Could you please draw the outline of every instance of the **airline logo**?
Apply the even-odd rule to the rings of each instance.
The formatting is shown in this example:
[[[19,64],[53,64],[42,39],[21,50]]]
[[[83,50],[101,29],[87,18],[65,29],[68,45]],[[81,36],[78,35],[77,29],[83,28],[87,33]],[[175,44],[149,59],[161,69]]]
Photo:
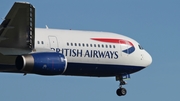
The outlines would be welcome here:
[[[72,57],[80,57],[95,58],[99,58],[114,59],[118,59],[119,55],[118,57],[118,51],[114,50],[115,51],[109,51],[95,50],[97,49],[93,50],[88,50],[90,49],[86,50],[74,48],[60,48],[62,49],[58,48],[50,48],[53,50],[59,53],[61,53],[65,55],[65,56]]]
[[[119,58],[118,51],[119,50],[108,51],[104,50],[106,51],[102,50],[94,49],[95,50],[88,49],[84,50],[80,48],[59,48],[51,47],[51,49],[59,53],[61,53],[65,55],[65,56],[74,57],[80,57],[95,58],[100,58],[113,59],[117,59]],[[123,49],[125,50],[121,51],[127,54],[130,54],[134,52],[135,50],[135,48],[133,44],[132,43],[132,42],[126,40],[120,39],[102,38],[91,38],[91,40],[93,40],[101,42],[110,43],[114,43],[118,44],[125,45],[125,48],[127,45],[127,49]]]
[[[113,38],[91,38],[91,40],[100,41],[100,42],[113,43],[119,44],[126,45],[130,46],[130,48],[128,48],[122,51],[123,52],[129,54],[133,53],[135,50],[135,48],[133,44],[132,43],[132,42],[126,40]]]

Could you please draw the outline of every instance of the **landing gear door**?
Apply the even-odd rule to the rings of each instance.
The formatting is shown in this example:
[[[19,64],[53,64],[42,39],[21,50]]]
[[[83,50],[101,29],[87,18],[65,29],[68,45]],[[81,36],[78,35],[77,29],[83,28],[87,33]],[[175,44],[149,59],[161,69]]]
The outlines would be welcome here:
[[[49,45],[51,49],[54,48],[52,49],[57,49],[59,47],[57,38],[54,36],[49,36],[48,39],[49,37],[49,41],[50,45]]]

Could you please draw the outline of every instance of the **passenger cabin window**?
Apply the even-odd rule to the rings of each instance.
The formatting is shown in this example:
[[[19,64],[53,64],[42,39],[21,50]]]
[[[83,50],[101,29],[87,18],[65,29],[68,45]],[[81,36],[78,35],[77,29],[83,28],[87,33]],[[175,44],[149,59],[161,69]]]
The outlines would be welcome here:
[[[109,48],[111,48],[111,45],[109,45]]]
[[[113,48],[115,48],[115,45],[113,45]]]
[[[101,48],[99,47],[106,48],[116,48],[116,45],[112,45],[102,44],[98,44],[84,43],[77,43],[67,42],[67,44],[66,42],[67,46],[77,46],[90,47],[98,47]],[[37,41],[37,44],[44,44],[44,41]],[[139,45],[138,44],[139,49],[143,50],[143,47]]]
[[[41,40],[41,44],[44,44],[43,40],[42,42]]]
[[[102,48],[104,48],[104,45],[102,43]]]
[[[37,41],[38,44],[41,44],[39,43],[41,42]]]

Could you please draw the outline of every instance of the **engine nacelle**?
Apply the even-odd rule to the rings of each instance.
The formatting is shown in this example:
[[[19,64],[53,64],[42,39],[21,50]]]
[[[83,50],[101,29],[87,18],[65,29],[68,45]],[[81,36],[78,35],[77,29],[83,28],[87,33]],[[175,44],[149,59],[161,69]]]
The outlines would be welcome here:
[[[15,63],[17,69],[23,72],[28,73],[32,73],[44,75],[56,75],[64,73],[66,69],[67,65],[67,60],[65,56],[63,54],[54,52],[45,52],[41,53],[35,53],[24,55],[17,56]]]

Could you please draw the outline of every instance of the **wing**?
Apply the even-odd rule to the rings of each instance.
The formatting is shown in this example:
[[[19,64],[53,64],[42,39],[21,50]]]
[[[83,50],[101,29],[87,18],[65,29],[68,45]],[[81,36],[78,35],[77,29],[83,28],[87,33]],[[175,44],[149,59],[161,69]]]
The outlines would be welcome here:
[[[7,55],[17,55],[25,53],[29,53],[34,47],[34,42],[35,24],[35,8],[30,4],[26,2],[15,2],[14,4],[6,16],[4,21],[1,23],[0,28],[0,53]],[[9,50],[11,51],[8,51]]]
[[[7,56],[0,54],[0,72],[16,72],[14,73],[19,72],[21,72],[17,70],[15,64],[15,62],[16,56]]]
[[[3,22],[1,23],[0,28],[0,72],[13,72],[17,73],[21,72],[17,70],[15,66],[15,61],[16,55],[26,54],[30,52],[31,52],[34,47],[35,23],[35,8],[30,4],[26,2],[15,2],[14,4],[6,16]]]

